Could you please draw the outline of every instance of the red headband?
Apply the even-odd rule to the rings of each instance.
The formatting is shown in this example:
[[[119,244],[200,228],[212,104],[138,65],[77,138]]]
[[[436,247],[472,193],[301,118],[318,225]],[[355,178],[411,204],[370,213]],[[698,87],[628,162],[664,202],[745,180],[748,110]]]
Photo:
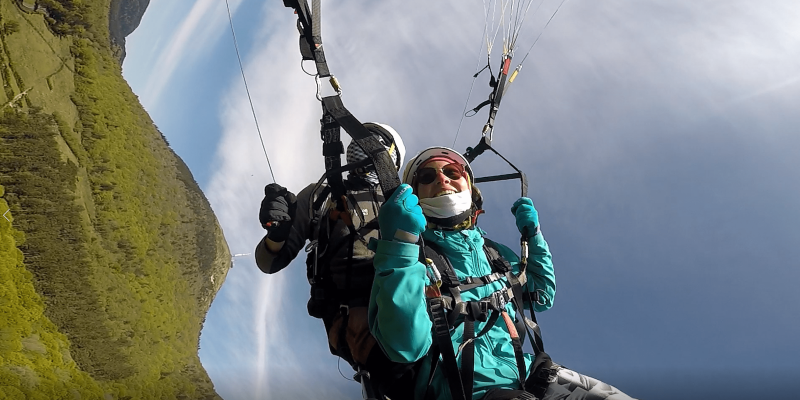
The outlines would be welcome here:
[[[436,161],[448,161],[452,163],[456,163],[460,164],[460,161],[454,159],[446,156],[441,155],[437,155],[430,158],[425,161],[421,164],[420,164],[418,168],[421,168],[430,163]]]

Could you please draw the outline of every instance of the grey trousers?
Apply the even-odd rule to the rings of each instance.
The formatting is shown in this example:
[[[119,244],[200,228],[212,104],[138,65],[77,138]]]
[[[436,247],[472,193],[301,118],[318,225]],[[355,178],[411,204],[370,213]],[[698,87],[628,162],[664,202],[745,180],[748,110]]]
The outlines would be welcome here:
[[[635,400],[618,389],[596,379],[559,366],[555,383],[551,382],[547,389],[543,400]]]
[[[598,380],[576,372],[561,366],[553,365],[557,370],[557,375],[552,378],[546,390],[543,400],[635,400],[614,387]],[[490,389],[481,400],[537,400],[533,394],[520,390],[498,389]]]

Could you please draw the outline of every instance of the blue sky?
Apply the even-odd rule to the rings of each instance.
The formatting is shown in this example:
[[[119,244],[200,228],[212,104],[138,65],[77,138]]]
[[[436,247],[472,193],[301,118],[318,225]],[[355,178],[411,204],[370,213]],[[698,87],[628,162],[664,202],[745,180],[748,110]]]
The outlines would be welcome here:
[[[494,136],[494,147],[527,173],[544,232],[553,253],[559,291],[553,309],[539,315],[548,351],[557,362],[615,385],[638,399],[766,398],[784,393],[800,376],[800,322],[798,315],[800,271],[800,68],[800,8],[791,0],[745,1],[567,0],[534,48],[501,104]],[[272,182],[237,64],[224,2],[152,0],[139,28],[129,36],[123,74],[175,151],[186,161],[213,206],[233,253],[250,253],[264,233],[256,220],[264,185]],[[483,41],[483,1],[386,1],[340,0],[323,3],[323,37],[330,67],[344,87],[344,102],[359,120],[388,123],[398,130],[412,154],[430,145],[452,145]],[[286,270],[270,277],[259,272],[250,256],[237,258],[211,308],[201,338],[200,357],[219,394],[227,400],[304,398],[356,399],[361,397],[348,366],[327,353],[322,323],[305,314],[308,291],[302,256]],[[277,181],[296,192],[323,173],[314,79],[301,71],[294,14],[279,1],[231,0],[235,28],[256,113]],[[484,184],[487,214],[479,221],[490,237],[513,246],[518,240],[509,208],[519,194],[516,182]],[[519,40],[519,61],[560,1],[545,0],[537,14],[528,16]],[[477,143],[486,113],[465,119],[454,147],[460,150]],[[487,153],[472,164],[478,175],[506,172],[503,163]],[[471,107],[488,97],[488,74],[477,78],[469,103]]]

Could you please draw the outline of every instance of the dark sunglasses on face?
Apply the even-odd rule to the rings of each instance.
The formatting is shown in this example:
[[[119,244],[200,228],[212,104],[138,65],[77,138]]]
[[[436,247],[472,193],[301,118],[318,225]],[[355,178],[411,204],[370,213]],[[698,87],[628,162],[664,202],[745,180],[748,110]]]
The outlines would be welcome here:
[[[440,171],[450,180],[457,180],[465,176],[465,170],[459,163],[452,163],[444,166],[441,169],[430,167],[421,168],[415,172],[415,181],[419,184],[430,184],[436,179]]]

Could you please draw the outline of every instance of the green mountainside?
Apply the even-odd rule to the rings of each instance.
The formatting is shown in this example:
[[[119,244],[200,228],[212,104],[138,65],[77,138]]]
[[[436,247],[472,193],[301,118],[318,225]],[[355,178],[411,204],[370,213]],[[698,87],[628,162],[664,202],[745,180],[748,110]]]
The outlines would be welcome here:
[[[208,307],[227,275],[231,258],[221,230],[209,204],[182,160],[172,151],[122,77],[120,40],[136,27],[148,0],[0,0],[0,75],[4,84],[0,96],[0,295],[0,399],[220,399],[198,358],[199,335]]]

